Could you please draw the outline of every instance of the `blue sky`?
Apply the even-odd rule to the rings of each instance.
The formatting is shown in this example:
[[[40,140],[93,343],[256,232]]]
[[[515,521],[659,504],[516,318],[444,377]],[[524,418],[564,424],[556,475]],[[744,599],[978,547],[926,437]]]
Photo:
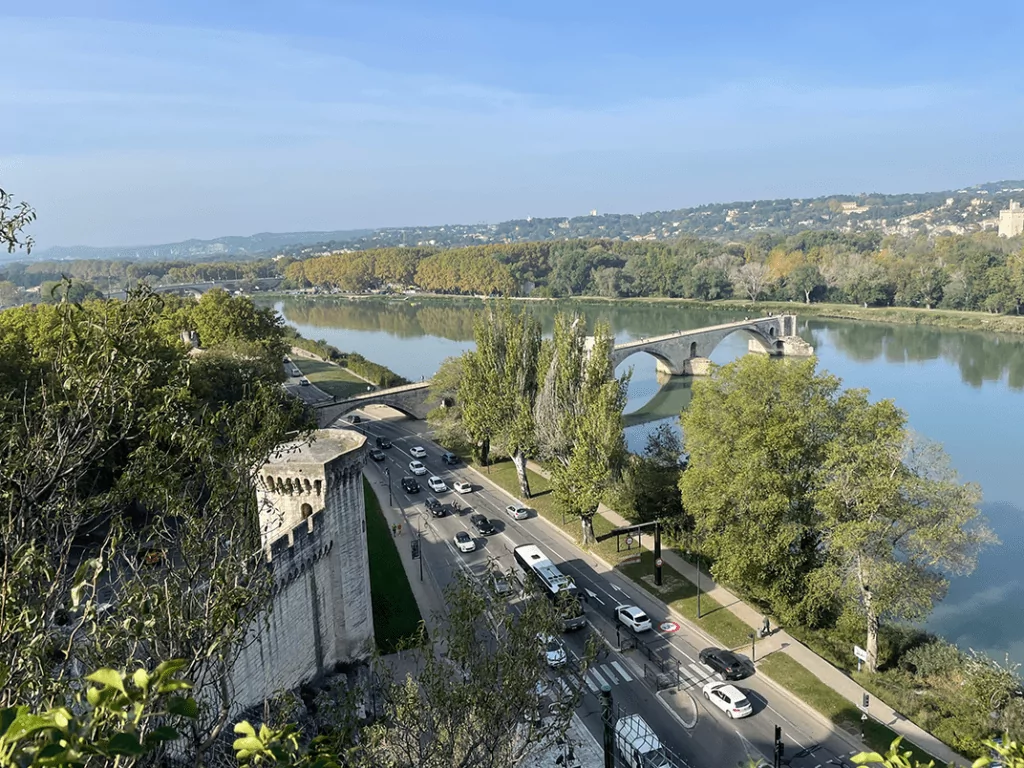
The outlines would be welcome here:
[[[503,220],[516,217],[669,209],[716,201],[874,191],[923,191],[1024,176],[1024,97],[1019,56],[1024,34],[1022,3],[862,2],[719,3],[441,0],[413,2],[123,0],[19,3],[0,0],[6,68],[0,103],[0,185],[37,206],[40,218],[33,230],[39,245],[154,243],[226,234]]]

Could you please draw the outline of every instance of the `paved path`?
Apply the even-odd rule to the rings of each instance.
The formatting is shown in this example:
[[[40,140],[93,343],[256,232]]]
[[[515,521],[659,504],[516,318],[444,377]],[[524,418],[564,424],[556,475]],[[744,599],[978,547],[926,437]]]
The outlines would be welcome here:
[[[776,630],[766,639],[758,641],[758,657],[763,658],[773,652],[785,653],[806,668],[828,686],[859,707],[867,691],[841,670],[835,667],[783,630]],[[971,762],[951,749],[935,737],[872,695],[868,714],[929,753],[945,765],[969,766]],[[763,615],[726,589],[717,584],[707,573],[701,570],[700,581],[703,592],[755,630],[762,626]],[[662,549],[662,559],[691,583],[697,583],[697,568],[672,549]],[[601,503],[598,513],[618,528],[629,526],[631,522]],[[529,469],[548,479],[548,471],[533,462],[528,462]],[[687,618],[674,612],[683,622]]]

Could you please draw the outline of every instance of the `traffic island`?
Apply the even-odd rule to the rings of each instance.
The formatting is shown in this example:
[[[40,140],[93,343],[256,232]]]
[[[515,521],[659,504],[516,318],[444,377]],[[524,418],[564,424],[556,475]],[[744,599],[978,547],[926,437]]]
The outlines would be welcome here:
[[[692,729],[697,725],[698,713],[697,703],[693,696],[687,690],[680,688],[673,688],[660,691],[656,694],[668,708],[670,712],[685,729]]]

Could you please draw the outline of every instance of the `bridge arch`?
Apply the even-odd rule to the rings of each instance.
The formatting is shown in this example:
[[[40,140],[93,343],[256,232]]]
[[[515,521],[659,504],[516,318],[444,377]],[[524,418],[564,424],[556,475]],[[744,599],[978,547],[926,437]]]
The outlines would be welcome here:
[[[672,375],[675,369],[673,361],[669,357],[655,349],[645,348],[637,348],[616,364],[616,368],[632,360],[634,365],[636,356],[646,356],[653,359],[655,363],[657,372]]]
[[[355,402],[339,404],[336,408],[331,408],[330,415],[330,425],[336,424],[342,418],[352,412],[373,405],[383,405],[398,411],[410,419],[417,420],[422,418],[410,409],[401,404],[383,399],[368,398]]]

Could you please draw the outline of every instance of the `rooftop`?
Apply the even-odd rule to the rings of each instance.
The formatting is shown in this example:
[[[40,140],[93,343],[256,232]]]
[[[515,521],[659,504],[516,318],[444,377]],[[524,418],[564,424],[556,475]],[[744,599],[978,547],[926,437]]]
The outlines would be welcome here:
[[[267,459],[266,465],[320,465],[325,464],[342,455],[359,449],[366,443],[366,437],[354,431],[345,429],[322,429],[316,431],[306,440],[282,444]]]

